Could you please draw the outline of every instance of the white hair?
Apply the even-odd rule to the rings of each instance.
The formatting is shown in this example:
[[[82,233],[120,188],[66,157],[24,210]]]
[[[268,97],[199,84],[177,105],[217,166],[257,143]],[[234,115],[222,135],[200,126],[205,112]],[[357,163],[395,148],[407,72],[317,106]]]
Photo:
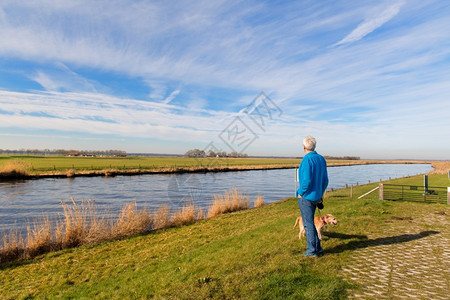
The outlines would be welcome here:
[[[306,149],[310,151],[314,151],[316,147],[316,142],[315,138],[311,136],[308,136],[303,139],[303,145]]]

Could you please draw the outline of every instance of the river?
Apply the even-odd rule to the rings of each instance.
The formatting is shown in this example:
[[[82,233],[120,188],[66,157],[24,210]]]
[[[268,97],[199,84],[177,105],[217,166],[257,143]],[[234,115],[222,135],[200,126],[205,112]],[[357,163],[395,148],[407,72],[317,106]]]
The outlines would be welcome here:
[[[93,199],[100,210],[115,214],[127,203],[136,202],[138,207],[153,210],[166,204],[170,205],[173,210],[180,208],[190,198],[197,207],[205,209],[211,204],[214,193],[220,194],[235,187],[241,192],[249,195],[252,204],[258,194],[263,196],[266,204],[288,197],[294,196],[296,187],[295,177],[295,169],[277,169],[273,170],[262,170],[227,172],[211,173],[192,173],[164,175],[160,174],[129,176],[105,177],[76,177],[71,179],[51,178],[0,182],[0,235],[14,228],[23,231],[27,224],[45,216],[54,217],[62,214],[61,201],[70,202],[70,196],[77,201]],[[430,164],[375,164],[373,165],[364,165],[333,167],[328,168],[330,182],[328,188],[337,189],[352,184],[363,184],[375,181],[426,173],[432,169]]]

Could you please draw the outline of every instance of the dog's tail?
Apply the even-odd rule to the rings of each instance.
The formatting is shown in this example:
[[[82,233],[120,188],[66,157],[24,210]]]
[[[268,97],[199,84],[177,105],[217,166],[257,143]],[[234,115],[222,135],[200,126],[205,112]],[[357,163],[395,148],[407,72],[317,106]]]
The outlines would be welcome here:
[[[295,223],[293,229],[295,229],[300,220],[301,217],[299,217],[295,220],[297,221]]]

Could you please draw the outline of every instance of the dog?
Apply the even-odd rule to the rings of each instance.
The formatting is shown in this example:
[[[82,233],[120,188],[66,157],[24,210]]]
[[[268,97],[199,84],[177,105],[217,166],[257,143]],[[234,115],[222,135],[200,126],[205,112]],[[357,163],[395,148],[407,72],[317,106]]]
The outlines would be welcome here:
[[[338,220],[332,215],[330,214],[326,214],[328,215],[320,216],[315,216],[314,219],[314,224],[316,228],[318,234],[319,240],[322,240],[322,235],[324,227],[328,224],[332,224],[334,225],[338,224]],[[304,234],[305,236],[305,231],[302,219],[302,217],[298,217],[293,228],[295,229],[296,226],[299,225],[300,232],[299,233],[299,238],[300,240]]]

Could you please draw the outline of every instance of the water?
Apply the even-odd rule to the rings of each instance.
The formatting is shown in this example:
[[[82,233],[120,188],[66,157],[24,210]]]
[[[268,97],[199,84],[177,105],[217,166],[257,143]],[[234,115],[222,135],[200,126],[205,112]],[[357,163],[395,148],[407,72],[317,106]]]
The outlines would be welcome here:
[[[266,204],[288,197],[294,196],[296,187],[295,178],[295,169],[282,169],[280,170],[262,170],[216,173],[206,173],[159,175],[161,174],[132,176],[102,177],[78,177],[71,179],[63,179],[49,178],[44,179],[0,182],[0,234],[6,232],[12,228],[24,230],[27,224],[45,216],[54,216],[61,215],[62,211],[61,201],[70,202],[72,196],[76,201],[94,199],[99,211],[115,215],[126,203],[135,202],[138,207],[152,210],[167,204],[174,210],[181,207],[188,199],[192,199],[195,205],[206,210],[212,201],[214,193],[219,194],[236,186],[240,192],[245,193],[249,196],[252,204],[258,194],[262,195]],[[425,173],[431,170],[431,166],[427,164],[384,164],[380,165],[370,165],[329,167],[328,172],[330,181],[328,188],[340,188],[348,184],[364,183],[400,177]]]

